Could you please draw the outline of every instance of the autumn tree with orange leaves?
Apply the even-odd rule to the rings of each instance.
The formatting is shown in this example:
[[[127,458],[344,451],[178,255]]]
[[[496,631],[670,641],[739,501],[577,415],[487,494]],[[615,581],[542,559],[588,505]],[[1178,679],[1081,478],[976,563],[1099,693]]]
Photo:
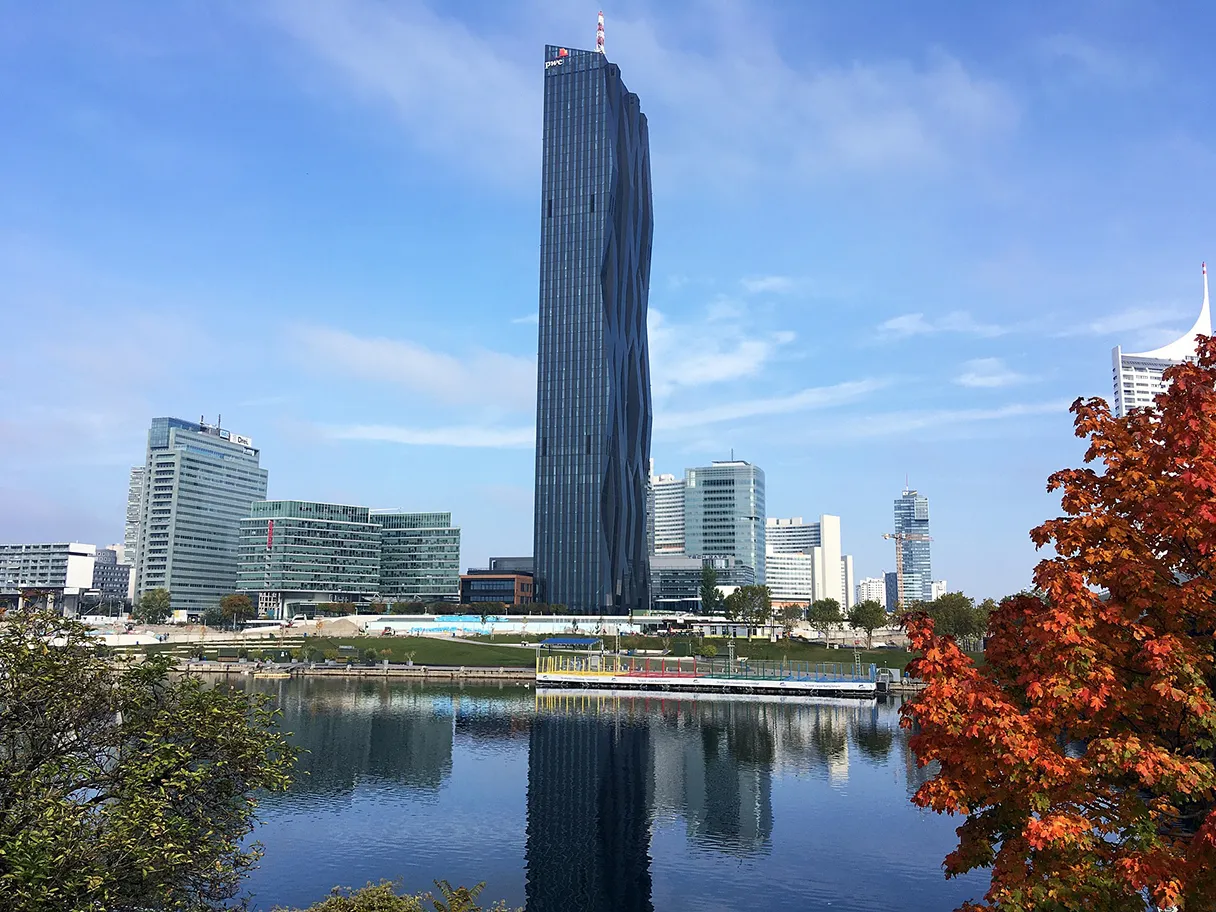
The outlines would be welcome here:
[[[1196,361],[1167,370],[1170,386],[1155,407],[1115,419],[1100,398],[1073,403],[1077,436],[1090,440],[1084,468],[1056,472],[1047,489],[1062,492],[1063,515],[1031,531],[1036,547],[1053,546],[1056,556],[1040,561],[1033,576],[1039,594],[1008,598],[991,617],[985,664],[979,667],[922,614],[907,619],[908,635],[921,654],[909,669],[928,685],[904,710],[903,725],[916,729],[910,743],[923,764],[936,760],[941,770],[915,793],[916,804],[963,817],[958,847],[944,862],[948,875],[991,866],[991,886],[978,910],[1212,910],[1216,903],[1216,340],[1204,339]]]

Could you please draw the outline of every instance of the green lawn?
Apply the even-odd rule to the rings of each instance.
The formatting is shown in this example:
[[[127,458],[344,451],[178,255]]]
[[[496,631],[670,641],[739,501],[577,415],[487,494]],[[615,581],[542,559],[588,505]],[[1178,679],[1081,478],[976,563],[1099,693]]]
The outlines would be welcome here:
[[[308,637],[308,645],[326,650],[344,646],[355,647],[360,655],[369,647],[379,654],[386,650],[391,662],[405,662],[411,652],[415,664],[426,665],[535,667],[535,654],[533,650],[424,637],[379,636],[375,637],[344,638]]]

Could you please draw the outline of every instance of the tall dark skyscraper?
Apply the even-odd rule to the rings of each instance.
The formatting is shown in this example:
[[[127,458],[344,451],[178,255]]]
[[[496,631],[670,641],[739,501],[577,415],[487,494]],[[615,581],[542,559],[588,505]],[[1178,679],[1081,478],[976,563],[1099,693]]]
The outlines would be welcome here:
[[[618,67],[598,51],[545,47],[534,557],[541,599],[587,613],[622,614],[649,606],[645,515],[652,418],[646,322],[653,224],[647,123],[637,96],[627,91]]]

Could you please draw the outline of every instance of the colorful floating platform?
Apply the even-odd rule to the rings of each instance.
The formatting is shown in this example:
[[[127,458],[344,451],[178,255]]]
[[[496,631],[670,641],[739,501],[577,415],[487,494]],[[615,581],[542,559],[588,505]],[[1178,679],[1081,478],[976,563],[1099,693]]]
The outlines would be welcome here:
[[[777,694],[793,696],[869,698],[878,696],[877,667],[834,663],[751,661],[721,657],[713,658],[635,656],[600,653],[542,653],[537,657],[536,682],[539,688],[591,688],[616,690],[712,693]]]

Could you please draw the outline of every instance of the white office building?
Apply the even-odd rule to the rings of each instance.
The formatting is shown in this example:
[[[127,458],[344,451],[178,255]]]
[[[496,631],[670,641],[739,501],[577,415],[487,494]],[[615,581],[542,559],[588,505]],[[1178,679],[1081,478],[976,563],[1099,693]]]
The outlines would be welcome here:
[[[24,590],[38,590],[44,593],[50,606],[72,615],[78,597],[92,588],[97,549],[95,545],[80,543],[0,544],[0,604],[15,604]]]
[[[863,578],[856,583],[856,598],[858,602],[870,600],[875,601],[885,606],[886,602],[886,583],[883,577],[876,578]]]
[[[824,514],[816,522],[806,523],[802,517],[782,518],[767,518],[766,523],[766,544],[770,554],[805,554],[813,557],[815,586],[811,598],[815,600],[826,598],[835,599],[845,611],[854,604],[852,558],[841,553],[841,521],[839,516]]]
[[[172,610],[199,614],[218,605],[219,598],[236,591],[240,525],[255,501],[266,499],[267,471],[259,467],[259,454],[250,439],[209,424],[173,418],[155,418],[148,434],[140,528],[136,549],[136,596],[158,587],[170,590]]]
[[[685,480],[672,474],[654,475],[652,459],[648,488],[647,523],[649,554],[683,554],[685,547]]]
[[[124,536],[124,553],[119,562],[134,566],[141,520],[144,489],[145,465],[131,467],[129,479]]]
[[[815,597],[815,566],[816,558],[812,554],[797,552],[786,553],[773,551],[770,547],[766,555],[766,582],[773,602],[804,602],[809,604]]]
[[[1183,336],[1161,347],[1145,352],[1125,352],[1117,345],[1112,352],[1114,400],[1113,411],[1116,416],[1123,417],[1133,408],[1153,406],[1155,396],[1167,389],[1162,373],[1170,366],[1195,357],[1198,335],[1211,336],[1212,329],[1206,268],[1206,264],[1202,266],[1203,283],[1203,298],[1199,316],[1194,326]]]
[[[946,580],[936,580],[931,582],[931,599],[936,599],[949,591]]]
[[[765,584],[765,476],[760,468],[742,460],[714,461],[710,466],[686,469],[685,477],[685,554],[698,557],[734,557],[754,570],[757,584]]]

